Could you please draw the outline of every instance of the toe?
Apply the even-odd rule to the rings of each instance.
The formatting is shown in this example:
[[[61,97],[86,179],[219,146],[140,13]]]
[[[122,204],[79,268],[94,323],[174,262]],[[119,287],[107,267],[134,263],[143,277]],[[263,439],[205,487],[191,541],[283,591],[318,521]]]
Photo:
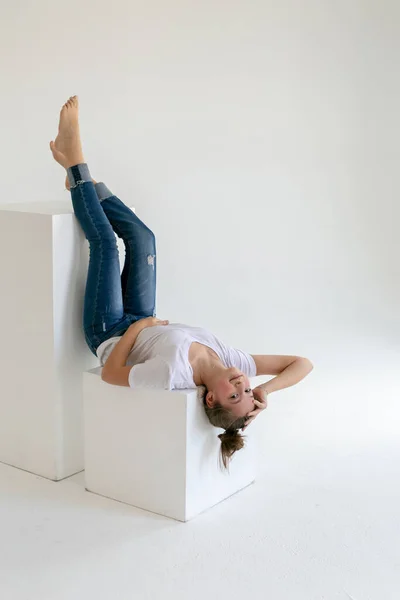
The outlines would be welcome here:
[[[52,153],[54,159],[57,160],[56,157],[57,150],[56,150],[54,141],[51,141],[49,145],[50,145],[50,149]]]

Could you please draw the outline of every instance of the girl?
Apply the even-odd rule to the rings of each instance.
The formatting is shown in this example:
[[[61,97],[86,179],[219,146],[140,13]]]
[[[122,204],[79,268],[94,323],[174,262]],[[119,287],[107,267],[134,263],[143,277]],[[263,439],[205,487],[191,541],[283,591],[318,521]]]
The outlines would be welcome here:
[[[78,100],[75,95],[69,99],[61,110],[58,136],[50,145],[54,159],[67,170],[67,187],[71,192],[74,211],[89,243],[90,257],[85,297],[83,323],[85,338],[90,349],[99,359],[103,367],[102,379],[110,384],[134,387],[154,387],[170,390],[205,386],[204,407],[211,424],[226,431],[220,435],[222,463],[227,467],[231,456],[245,444],[240,434],[259,413],[267,407],[267,394],[296,384],[313,369],[309,359],[293,356],[252,355],[226,345],[214,335],[204,329],[160,320],[155,315],[156,267],[156,248],[154,235],[147,226],[102,183],[96,183],[91,177],[83,156],[78,123]],[[121,276],[117,246],[114,232],[123,239],[126,250],[125,264]],[[273,379],[252,390],[248,379],[256,375],[275,375]]]

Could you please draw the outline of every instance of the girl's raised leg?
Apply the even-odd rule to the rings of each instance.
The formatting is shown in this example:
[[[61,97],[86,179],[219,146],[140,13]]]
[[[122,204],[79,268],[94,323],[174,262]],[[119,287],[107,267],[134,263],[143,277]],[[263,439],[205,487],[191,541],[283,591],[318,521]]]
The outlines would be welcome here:
[[[137,217],[133,211],[114,195],[110,191],[103,183],[97,183],[95,187],[103,209],[116,234],[124,241],[126,254],[121,280],[125,313],[132,315],[135,320],[146,317],[155,316],[156,294],[156,241],[153,232]]]
[[[136,320],[155,315],[156,297],[156,241],[153,232],[136,216],[134,212],[112,193],[104,183],[92,180],[100,203],[115,233],[124,241],[125,249],[125,262],[121,277],[124,311]],[[66,187],[70,191],[70,184],[67,176]]]
[[[84,306],[83,324],[86,341],[94,354],[99,345],[111,336],[123,333],[133,321],[131,316],[125,314],[122,294],[118,250],[113,230],[98,199],[95,187],[91,179],[88,168],[84,161],[79,132],[78,113],[78,100],[74,96],[63,106],[60,116],[59,132],[55,141],[50,143],[51,150],[56,161],[67,169],[74,211],[89,243],[90,256]]]

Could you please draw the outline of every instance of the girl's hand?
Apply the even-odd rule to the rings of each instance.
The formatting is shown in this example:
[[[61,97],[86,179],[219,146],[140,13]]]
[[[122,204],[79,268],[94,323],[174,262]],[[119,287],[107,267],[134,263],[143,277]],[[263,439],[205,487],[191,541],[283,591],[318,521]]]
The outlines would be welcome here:
[[[245,426],[242,429],[243,432],[249,425],[261,412],[267,408],[267,392],[261,387],[254,388],[253,392],[254,398],[254,403],[256,407],[253,411],[247,414]]]
[[[164,326],[169,324],[169,320],[163,320],[159,319],[156,317],[146,317],[148,318],[141,319],[132,325],[133,326],[137,325],[136,326],[140,327],[140,329],[157,326]]]

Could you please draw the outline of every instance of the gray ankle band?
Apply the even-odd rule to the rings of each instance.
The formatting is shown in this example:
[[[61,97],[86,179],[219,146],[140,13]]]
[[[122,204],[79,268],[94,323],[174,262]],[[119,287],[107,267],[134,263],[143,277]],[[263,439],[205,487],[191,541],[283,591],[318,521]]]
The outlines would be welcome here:
[[[83,163],[71,167],[67,169],[67,174],[69,182],[71,188],[73,188],[80,184],[87,182],[91,182],[92,180],[87,163]]]
[[[109,189],[103,182],[95,183],[95,187],[98,198],[100,202],[101,202],[106,199],[111,197],[114,195]]]

